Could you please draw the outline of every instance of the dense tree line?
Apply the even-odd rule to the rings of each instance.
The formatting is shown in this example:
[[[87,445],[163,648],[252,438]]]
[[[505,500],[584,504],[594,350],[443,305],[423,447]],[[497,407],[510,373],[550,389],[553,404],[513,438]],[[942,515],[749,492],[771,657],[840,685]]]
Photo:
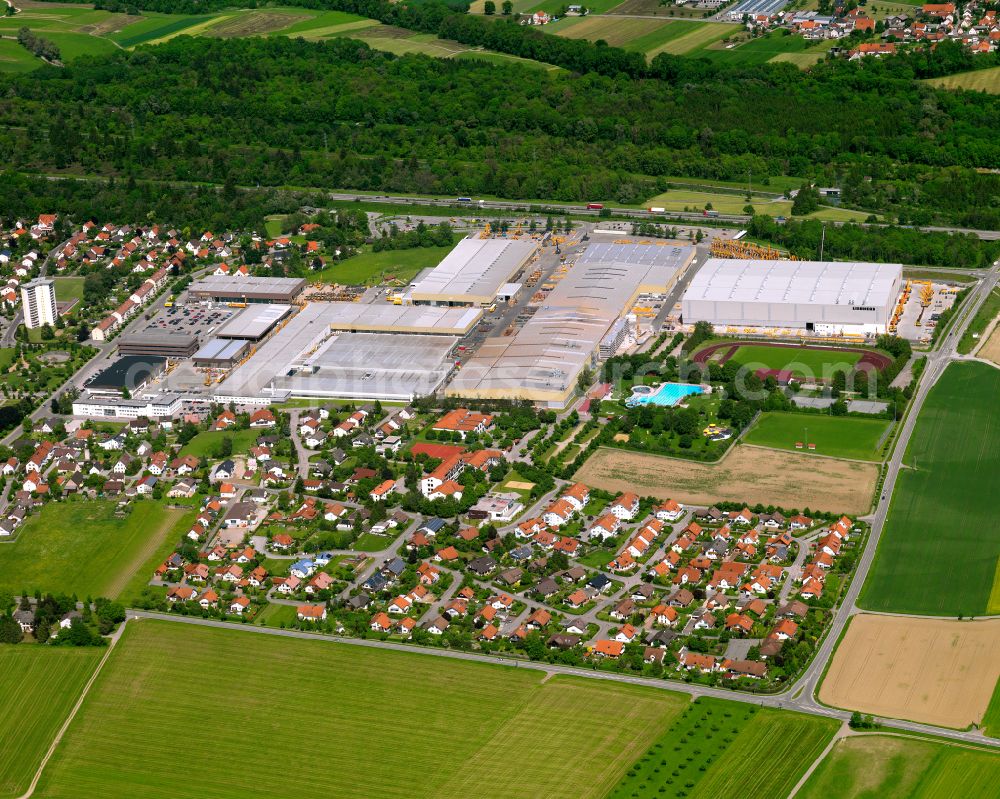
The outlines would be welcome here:
[[[50,40],[37,35],[33,31],[26,27],[22,27],[18,32],[17,39],[18,43],[34,55],[50,62],[59,62],[61,54],[57,45]]]
[[[1000,255],[1000,243],[982,241],[972,234],[924,232],[915,229],[895,226],[885,227],[868,227],[856,224],[847,224],[839,226],[825,225],[818,220],[792,220],[779,224],[773,218],[758,215],[753,218],[748,226],[749,237],[770,242],[805,260],[819,258],[822,239],[824,259],[851,260],[972,268],[987,266]]]
[[[843,184],[846,201],[897,213],[905,222],[925,223],[914,215],[1000,228],[1000,176],[976,170],[1000,164],[1000,100],[985,95],[937,91],[885,67],[844,64],[803,74],[789,64],[722,68],[694,59],[681,59],[662,75],[630,80],[627,69],[614,74],[550,75],[519,66],[382,54],[347,38],[318,43],[276,38],[226,41],[181,37],[156,47],[80,61],[57,74],[47,69],[10,79],[0,111],[0,159],[32,170],[72,169],[143,177],[247,185],[319,185],[382,191],[451,194],[480,193],[506,197],[577,201],[594,197],[637,203],[666,188],[672,174],[721,180],[799,174],[824,185]],[[522,27],[449,12],[435,2],[416,6],[390,6],[397,15],[428,8],[445,17],[521,32]],[[752,129],[747,127],[747,109],[754,108]]]
[[[0,206],[8,218],[35,218],[42,213],[51,213],[55,210],[80,222],[90,219],[137,224],[154,222],[183,230],[264,230],[264,216],[294,212],[304,204],[317,204],[324,201],[324,197],[304,192],[281,192],[274,190],[236,190],[231,187],[216,188],[203,186],[172,186],[145,181],[110,179],[104,181],[82,180],[52,180],[10,172],[0,173]]]

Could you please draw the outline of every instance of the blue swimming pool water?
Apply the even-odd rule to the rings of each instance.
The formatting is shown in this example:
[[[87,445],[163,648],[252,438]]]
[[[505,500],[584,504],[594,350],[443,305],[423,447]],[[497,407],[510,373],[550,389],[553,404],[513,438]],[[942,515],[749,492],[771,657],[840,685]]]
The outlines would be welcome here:
[[[655,393],[634,395],[626,401],[626,405],[630,406],[650,404],[672,406],[687,396],[703,393],[705,389],[699,385],[675,383],[665,383]]]

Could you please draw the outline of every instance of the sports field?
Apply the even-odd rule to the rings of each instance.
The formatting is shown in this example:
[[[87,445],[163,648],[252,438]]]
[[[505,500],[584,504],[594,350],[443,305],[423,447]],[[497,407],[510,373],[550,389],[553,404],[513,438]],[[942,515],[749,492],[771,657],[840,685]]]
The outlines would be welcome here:
[[[779,347],[764,345],[740,345],[731,357],[733,361],[752,369],[774,369],[791,371],[796,377],[811,380],[829,380],[836,371],[849,371],[860,361],[862,354],[856,351],[844,350],[826,350],[803,347]]]
[[[1000,758],[995,752],[899,735],[867,734],[839,740],[797,795],[797,799],[926,799],[951,799],[962,796],[983,797],[1000,795]]]
[[[812,457],[804,453],[771,451],[760,448],[739,446],[729,450],[720,463],[706,464],[611,448],[599,448],[576,473],[573,479],[613,492],[632,491],[666,500],[672,498],[688,504],[707,505],[720,501],[772,504],[786,508],[810,508],[833,512],[863,514],[869,511],[879,469],[873,464]]]
[[[829,43],[818,43],[807,40],[801,36],[783,35],[779,32],[753,39],[726,50],[721,43],[704,49],[698,55],[714,61],[723,61],[728,63],[748,65],[762,64],[776,59],[780,56],[806,54],[815,55],[812,62],[821,58],[829,47]]]
[[[845,709],[959,729],[983,721],[1000,673],[1000,619],[975,620],[925,619],[901,616],[862,614],[854,617],[836,651],[819,691],[819,698],[826,704]]]
[[[1000,93],[1000,67],[993,67],[974,71],[955,74],[940,78],[927,79],[927,83],[946,89],[957,89],[988,92],[994,94]]]
[[[0,646],[0,737],[4,744],[0,749],[0,799],[19,796],[26,790],[44,755],[104,652],[98,648],[58,648],[37,646],[30,644]]]
[[[131,512],[123,517],[116,516],[114,501],[80,501],[49,503],[25,523],[15,542],[0,546],[0,589],[20,594],[22,590],[74,594],[81,598],[88,596],[116,597],[167,537],[173,536],[183,511],[167,509],[159,502],[144,500],[133,502]]]
[[[664,796],[718,797],[729,796],[765,797],[785,796],[831,739],[838,726],[834,720],[722,700],[701,698],[690,705],[637,762],[609,795],[607,799],[657,799]],[[760,757],[766,752],[767,767],[761,767]]]
[[[870,461],[882,461],[881,453],[878,447],[883,440],[890,424],[888,420],[828,416],[812,414],[768,412],[762,414],[743,439],[746,443],[775,449],[796,450],[796,443],[802,443],[806,448],[802,450],[806,453]],[[816,450],[808,450],[808,444],[816,444]]]
[[[996,526],[997,498],[1000,494],[1000,419],[997,415],[997,398],[1000,394],[1000,370],[981,363],[952,363],[932,389],[918,419],[892,499],[889,516],[877,550],[875,561],[861,594],[860,605],[871,610],[939,615],[1000,613],[998,566],[1000,536],[989,534]]]
[[[383,797],[448,799],[530,797],[603,798],[634,760],[687,705],[688,697],[658,690],[561,677],[549,679],[537,672],[388,651],[162,621],[143,620],[129,625],[41,779],[38,796],[53,799],[80,796],[166,798],[276,796],[293,788],[296,796]]]
[[[338,263],[333,264],[322,271],[311,273],[308,279],[312,282],[318,281],[354,285],[373,285],[393,277],[405,283],[409,281],[425,268],[435,266],[451,251],[452,247],[429,247],[403,250],[373,252],[368,250],[358,255]]]

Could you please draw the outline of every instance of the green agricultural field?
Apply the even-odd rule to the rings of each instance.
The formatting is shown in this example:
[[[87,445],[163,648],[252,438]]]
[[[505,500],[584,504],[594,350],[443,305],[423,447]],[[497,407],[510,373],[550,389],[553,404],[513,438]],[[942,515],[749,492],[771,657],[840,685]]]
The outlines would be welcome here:
[[[973,91],[980,91],[995,94],[1000,93],[1000,66],[955,74],[940,78],[928,79],[926,82],[938,87],[948,89],[959,89]]]
[[[993,738],[1000,738],[1000,680],[996,685],[989,705],[982,721],[982,728],[985,734]]]
[[[669,20],[653,20],[641,18],[627,17],[612,18],[591,16],[576,20],[570,25],[557,31],[558,35],[570,38],[594,40],[602,39],[612,46],[623,47],[639,38],[653,37],[649,40],[660,44],[663,40],[657,41],[655,35],[660,29],[671,26]]]
[[[25,72],[35,69],[43,63],[15,41],[7,39],[0,39],[0,73],[18,73]]]
[[[963,354],[969,354],[978,344],[983,333],[989,325],[1000,313],[1000,287],[993,290],[983,303],[961,338],[956,349]]]
[[[211,458],[216,456],[224,438],[228,438],[232,440],[234,454],[246,454],[262,434],[262,430],[248,429],[239,430],[213,431],[203,431],[194,436],[181,450],[180,454]]]
[[[700,56],[706,47],[738,30],[731,25],[723,23],[691,23],[694,27],[684,34],[673,38],[648,52],[647,56],[651,59],[660,53],[664,52],[675,55],[683,55],[692,53],[697,50]],[[678,25],[683,23],[673,23]]]
[[[44,37],[50,40],[59,47],[62,63],[69,63],[82,56],[97,56],[106,55],[120,49],[118,45],[107,39],[82,33],[66,32],[44,32]]]
[[[829,416],[810,414],[775,412],[768,412],[761,415],[758,420],[744,438],[745,443],[759,446],[794,451],[796,442],[816,444],[815,454],[869,461],[882,461],[878,447],[890,425],[888,420]]]
[[[146,13],[140,20],[121,29],[111,34],[109,38],[125,48],[131,47],[184,31],[207,20],[213,18],[202,15],[179,16],[175,15],[159,15]]]
[[[610,793],[607,799],[654,799],[685,796],[708,799],[725,796],[770,797],[787,796],[790,790],[831,739],[838,726],[835,720],[722,700],[700,698],[690,705],[671,727],[667,729]]]
[[[743,214],[747,202],[745,196],[731,192],[717,192],[689,189],[672,189],[649,199],[644,205],[655,207],[662,207],[667,211],[702,210],[709,206],[711,210],[726,214]],[[775,200],[754,196],[751,201],[756,213],[774,216],[790,216],[792,201],[782,200]]]
[[[56,648],[24,643],[16,646],[0,645],[0,739],[6,743],[0,750],[0,799],[19,796],[27,789],[44,755],[104,653],[102,648]]]
[[[539,672],[315,641],[297,640],[242,630],[198,627],[174,621],[131,621],[39,782],[38,796],[48,799],[88,796],[158,799],[212,796],[216,799],[279,795],[294,781],[296,795],[399,799],[421,796],[448,799],[530,797],[586,799],[603,797],[628,769],[635,751],[642,751],[685,707],[688,697],[658,690],[561,677],[546,680]],[[225,701],[226,724],[211,725],[210,737],[191,733],[206,726],[205,681],[209,674],[214,685],[236,686],[240,698]],[[499,754],[517,758],[509,768],[497,768]],[[405,741],[405,754],[390,754],[393,741]],[[220,767],[236,757],[251,767]]]
[[[19,594],[22,590],[74,594],[80,597],[97,596],[117,597],[168,537],[172,542],[183,511],[167,509],[159,502],[145,500],[132,502],[132,511],[123,517],[115,516],[115,502],[73,500],[46,505],[28,519],[15,542],[0,546],[0,589]]]
[[[796,796],[800,799],[868,799],[873,796],[882,799],[949,799],[960,796],[988,797],[1000,795],[1000,759],[995,752],[908,737],[873,734],[839,740]]]
[[[754,369],[766,369],[791,370],[797,378],[804,376],[828,379],[836,371],[852,369],[862,357],[859,352],[819,350],[802,347],[782,347],[750,344],[740,346],[730,360]]]
[[[368,249],[361,254],[331,265],[324,270],[309,274],[309,280],[350,285],[375,285],[388,279],[394,278],[405,283],[409,281],[423,269],[436,266],[453,248],[445,246],[374,252]]]
[[[699,56],[715,61],[723,61],[728,63],[748,65],[763,64],[782,54],[801,53],[811,49],[821,50],[823,44],[818,46],[802,37],[775,33],[753,39],[729,49],[721,48],[706,48],[699,52]]]
[[[271,35],[286,35],[290,36],[301,35],[308,39],[321,34],[320,30],[338,28],[348,24],[367,21],[373,24],[378,24],[373,20],[367,20],[363,17],[340,11],[326,11],[299,20]]]
[[[1000,613],[994,586],[998,573],[1000,537],[988,533],[995,528],[997,500],[1000,490],[1000,429],[996,418],[997,398],[1000,394],[1000,370],[980,363],[952,363],[932,389],[918,419],[894,493],[889,514],[872,569],[862,591],[861,604],[869,610],[937,615],[976,615]]]

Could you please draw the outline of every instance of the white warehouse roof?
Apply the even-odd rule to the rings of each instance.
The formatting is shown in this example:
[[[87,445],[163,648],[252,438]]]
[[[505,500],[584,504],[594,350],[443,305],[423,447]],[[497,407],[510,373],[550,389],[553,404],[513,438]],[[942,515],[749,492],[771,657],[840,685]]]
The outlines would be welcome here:
[[[800,328],[826,333],[880,333],[885,331],[902,281],[902,265],[850,262],[824,262],[709,259],[691,280],[682,300],[682,313],[685,323],[707,321],[715,325],[779,328]]]
[[[902,272],[902,265],[855,262],[767,261],[743,259],[713,259],[708,260],[694,276],[684,296],[685,301],[756,302],[858,306],[885,305],[895,301],[895,289]]]
[[[487,304],[495,299],[499,290],[524,265],[537,249],[537,243],[531,239],[469,238],[462,239],[440,263],[413,286],[411,296],[414,302],[465,302],[473,304]]]

